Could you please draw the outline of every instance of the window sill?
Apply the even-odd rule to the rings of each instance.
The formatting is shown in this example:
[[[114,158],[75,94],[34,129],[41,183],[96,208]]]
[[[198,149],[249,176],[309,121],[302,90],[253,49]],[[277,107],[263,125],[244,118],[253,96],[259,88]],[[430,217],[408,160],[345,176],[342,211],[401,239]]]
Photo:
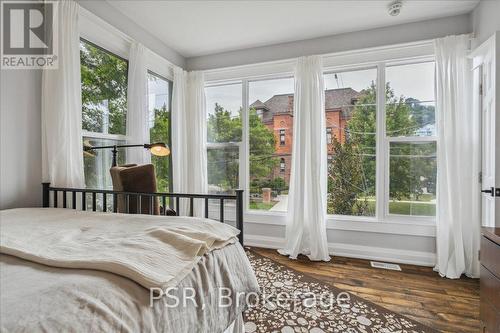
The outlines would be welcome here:
[[[330,217],[327,218],[326,226],[328,230],[341,230],[348,231],[369,232],[390,234],[419,236],[430,237],[435,237],[436,233],[436,228],[435,223],[418,223],[399,220],[398,221],[392,220],[380,221],[375,219],[365,220],[358,220],[338,219]]]
[[[435,221],[425,218],[399,218],[391,217],[387,220],[382,221],[378,220],[374,217],[364,217],[352,216],[354,217],[328,215],[326,219],[326,224],[327,230],[337,230],[363,232],[384,233],[388,234],[407,235],[430,237],[435,237],[436,233]],[[250,223],[285,226],[286,224],[286,212],[275,212],[250,210],[246,212],[244,216],[244,221]]]

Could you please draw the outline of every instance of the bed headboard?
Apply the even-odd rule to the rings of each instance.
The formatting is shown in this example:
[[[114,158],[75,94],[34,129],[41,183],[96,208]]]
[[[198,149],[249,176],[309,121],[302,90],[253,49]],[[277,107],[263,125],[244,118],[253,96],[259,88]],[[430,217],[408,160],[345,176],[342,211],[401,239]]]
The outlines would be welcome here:
[[[164,208],[169,207],[175,208],[176,214],[179,215],[179,209],[181,205],[181,199],[189,199],[189,211],[188,216],[194,216],[194,200],[204,200],[204,214],[205,218],[209,218],[209,200],[216,200],[219,202],[218,206],[219,221],[224,223],[225,207],[225,201],[235,202],[235,222],[236,228],[240,230],[239,241],[243,246],[243,190],[236,190],[235,195],[219,194],[197,194],[175,193],[157,193],[129,192],[100,189],[74,188],[51,187],[49,183],[42,183],[42,207],[66,208],[107,212],[117,212],[118,207],[117,203],[119,195],[125,197],[125,213],[128,213],[130,200],[136,200],[140,208],[143,197],[151,198],[149,208],[150,215],[153,211],[153,199],[158,199]],[[167,209],[163,209],[163,213],[166,214]]]

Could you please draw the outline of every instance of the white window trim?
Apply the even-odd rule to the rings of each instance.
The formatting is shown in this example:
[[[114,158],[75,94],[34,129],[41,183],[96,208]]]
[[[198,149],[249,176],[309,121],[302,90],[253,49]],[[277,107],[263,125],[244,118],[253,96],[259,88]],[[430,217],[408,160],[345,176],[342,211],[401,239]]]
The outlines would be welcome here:
[[[435,216],[411,216],[399,214],[393,214],[389,213],[389,205],[390,201],[389,194],[390,179],[389,175],[390,159],[389,149],[390,143],[395,142],[412,143],[417,142],[434,143],[438,144],[438,140],[436,136],[411,136],[409,137],[389,137],[385,138],[384,146],[386,154],[385,159],[386,170],[385,171],[385,190],[384,196],[383,219],[386,221],[394,221],[399,222],[403,220],[405,222],[427,224],[435,224],[436,218]]]
[[[130,48],[133,39],[113,26],[91,12],[80,6],[79,28],[80,32],[80,37],[85,39],[99,46],[108,51],[128,60]],[[173,82],[173,70],[176,66],[156,53],[146,48],[146,67],[153,72]]]
[[[114,42],[109,43],[109,48],[95,42],[99,40],[102,36],[97,37],[97,33],[104,33],[98,29],[103,27],[97,23],[99,19],[89,12],[84,12],[84,14],[79,22],[80,26],[80,37],[89,42],[98,46],[99,47],[115,56],[121,57],[128,62],[128,49],[131,44],[125,44],[125,40],[117,35],[116,33],[112,36],[116,37],[109,40]],[[98,139],[115,140],[120,140],[127,141],[129,137],[125,134],[114,134],[98,132],[93,132],[82,129],[82,137],[86,137]],[[113,30],[108,30],[107,34],[108,34],[110,38]],[[125,48],[127,48],[127,53],[125,56]],[[103,21],[101,24],[108,24]]]
[[[370,217],[331,215],[327,215],[327,229],[332,229],[414,235],[435,237],[435,217],[399,215],[385,213],[388,206],[388,187],[385,182],[388,177],[387,149],[389,142],[437,142],[437,137],[392,137],[386,138],[385,127],[385,93],[384,89],[377,89],[377,171],[376,198],[384,198],[377,201],[376,216]],[[387,46],[383,47],[329,54],[323,56],[325,74],[342,71],[347,71],[377,68],[377,86],[385,86],[385,68],[391,66],[410,64],[434,61],[432,41],[428,40],[418,42]],[[268,80],[293,77],[293,70],[295,59],[209,70],[205,71],[206,87],[210,87],[241,83],[243,92],[242,97],[244,117],[242,121],[247,121],[248,103],[248,83],[253,81]],[[249,196],[248,191],[249,176],[248,171],[248,124],[243,124],[243,130],[242,143],[245,150],[240,150],[240,188],[245,189],[245,210],[244,217],[246,222],[279,225],[286,225],[286,212],[276,212],[253,210],[248,209]]]
[[[106,139],[120,141],[125,141],[129,138],[125,135],[117,134],[112,134],[96,132],[92,132],[84,130],[82,130],[82,136],[85,137],[89,137],[99,139]]]
[[[103,49],[128,61],[129,57],[130,49],[133,39],[96,15],[80,6],[79,25],[80,37],[102,48]],[[169,84],[173,84],[174,78],[173,72],[176,66],[156,53],[146,48],[146,66],[147,70],[168,80]],[[123,141],[127,142],[129,138],[127,135],[102,133],[98,132],[93,132],[82,130],[82,138],[86,137],[94,139],[104,139],[118,141]],[[148,122],[149,119],[144,119],[144,122]]]

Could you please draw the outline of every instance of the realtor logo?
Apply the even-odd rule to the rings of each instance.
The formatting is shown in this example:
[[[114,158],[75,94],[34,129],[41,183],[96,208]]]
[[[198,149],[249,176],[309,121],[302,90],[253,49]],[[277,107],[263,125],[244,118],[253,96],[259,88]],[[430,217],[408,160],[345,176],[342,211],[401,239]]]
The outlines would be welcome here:
[[[2,43],[1,44],[1,65],[2,69],[37,69],[42,68],[49,69],[57,68],[57,40],[56,13],[57,7],[55,3],[48,1],[44,2],[34,1],[2,1],[1,12],[2,21],[1,28]]]

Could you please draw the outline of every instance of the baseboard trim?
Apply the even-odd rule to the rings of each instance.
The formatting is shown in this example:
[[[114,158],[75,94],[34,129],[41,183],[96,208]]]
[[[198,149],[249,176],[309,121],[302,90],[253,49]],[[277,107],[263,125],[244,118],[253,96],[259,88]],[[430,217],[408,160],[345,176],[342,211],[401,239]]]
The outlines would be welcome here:
[[[334,256],[339,256],[388,262],[433,267],[435,264],[435,253],[427,252],[415,251],[359,245],[340,243],[329,243],[328,246],[330,254]],[[255,235],[245,235],[245,245],[248,246],[260,247],[274,249],[280,249],[284,244],[284,238]]]

